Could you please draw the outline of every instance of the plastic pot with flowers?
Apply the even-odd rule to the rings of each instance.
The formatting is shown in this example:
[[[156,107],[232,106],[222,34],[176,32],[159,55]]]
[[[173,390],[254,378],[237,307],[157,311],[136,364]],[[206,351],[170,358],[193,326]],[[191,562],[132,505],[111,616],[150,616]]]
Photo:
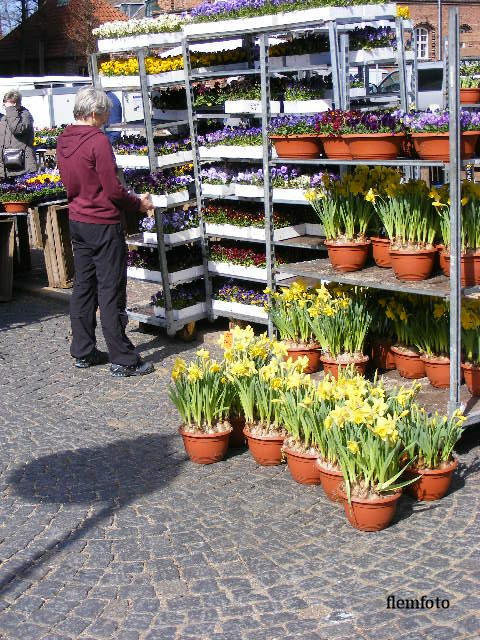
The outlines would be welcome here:
[[[407,379],[419,379],[426,376],[425,365],[421,358],[419,347],[418,325],[416,319],[420,307],[423,303],[422,299],[417,296],[406,294],[398,294],[392,297],[379,299],[379,303],[384,309],[386,317],[393,323],[396,342],[391,348],[394,358],[396,368],[401,376]]]
[[[385,160],[394,159],[399,156],[404,138],[404,132],[402,116],[402,112],[387,112],[383,111],[371,112],[350,111],[346,113],[340,132],[342,138],[348,146],[352,158],[366,160]]]
[[[309,310],[314,302],[316,295],[314,291],[307,288],[303,282],[297,280],[289,287],[282,288],[277,291],[265,290],[269,297],[269,311],[271,319],[287,349],[287,357],[295,361],[301,358],[305,358],[309,361],[304,373],[312,373],[318,371],[321,367],[321,345],[314,337],[309,314]]]
[[[480,284],[480,186],[476,183],[466,180],[462,182],[461,215],[461,255],[460,259],[461,275],[461,285],[466,287]],[[433,187],[430,193],[432,204],[436,209],[439,215],[440,236],[442,241],[440,259],[440,265],[445,276],[450,277],[450,259],[451,231],[449,185],[447,184],[437,189]]]
[[[280,158],[311,159],[320,157],[322,147],[322,143],[317,133],[316,124],[319,116],[300,116],[293,115],[289,116],[282,116],[272,120],[269,131],[270,138],[273,142],[277,153]]]
[[[470,64],[463,64],[460,68],[460,104],[476,104],[480,103],[480,66],[477,62]]]
[[[391,349],[395,341],[395,333],[394,326],[390,318],[387,317],[384,310],[385,300],[382,295],[378,295],[371,291],[368,300],[369,309],[372,319],[368,339],[370,348],[371,362],[372,367],[376,370],[387,371],[395,369],[395,360],[394,355]]]
[[[228,369],[227,376],[235,385],[246,423],[244,433],[247,439],[250,452],[258,464],[265,466],[272,466],[280,464],[282,457],[282,447],[286,434],[280,419],[279,412],[281,395],[283,390],[297,387],[308,384],[309,376],[301,372],[306,363],[304,360],[288,361],[274,357],[265,365],[258,367],[253,359],[247,355],[242,358],[231,363]],[[279,344],[279,354],[283,356],[281,349],[284,346]]]
[[[430,415],[424,409],[413,404],[407,414],[398,420],[398,428],[400,436],[408,451],[409,458],[414,461],[406,473],[406,477],[415,481],[409,485],[408,491],[419,500],[426,501],[437,500],[445,496],[451,484],[453,474],[458,465],[458,461],[454,456],[453,450],[462,433],[462,428],[465,418],[459,412],[455,412],[451,417],[441,416],[437,413]]]
[[[476,300],[463,299],[462,304],[461,319],[462,329],[462,342],[463,358],[462,369],[467,387],[470,393],[476,396],[480,396],[480,303]]]
[[[307,191],[306,197],[317,214],[325,232],[326,239],[325,244],[327,248],[330,261],[335,269],[342,272],[352,272],[363,268],[367,260],[371,241],[367,237],[367,232],[374,210],[369,196],[372,192],[371,181],[374,170],[370,170],[366,167],[356,167],[355,171],[340,178],[324,174],[320,183],[313,189]]]
[[[325,372],[330,374],[337,379],[339,375],[339,370],[352,365],[362,376],[365,372],[369,357],[364,354],[365,344],[371,321],[371,316],[364,293],[360,290],[353,290],[350,294],[342,292],[335,294],[323,286],[316,290],[316,296],[308,310],[313,337],[321,345],[323,354],[320,358]]]
[[[429,189],[423,180],[412,180],[401,184],[398,179],[392,179],[385,192],[379,196],[373,191],[371,195],[371,201],[385,229],[390,242],[390,261],[396,277],[404,281],[417,281],[427,279],[431,274],[434,267],[436,252],[434,244],[438,226],[438,215],[429,196]]]
[[[228,418],[232,399],[230,394],[231,387],[225,384],[225,368],[223,364],[211,359],[208,351],[202,349],[197,352],[197,358],[189,364],[178,357],[172,371],[172,379],[169,391],[170,397],[173,403],[177,408],[183,421],[179,431],[182,436],[186,451],[192,461],[199,464],[210,464],[222,460],[225,456],[228,446],[231,428]]]
[[[417,342],[425,368],[426,374],[432,386],[439,388],[448,388],[450,383],[450,360],[449,356],[450,342],[450,313],[449,306],[444,300],[438,299],[426,298],[418,309],[416,316],[412,320],[416,326]]]
[[[426,160],[450,162],[449,133],[450,116],[449,111],[427,111],[408,114],[403,118],[406,129],[411,133],[415,150],[420,158]],[[461,139],[460,144],[461,158],[466,159],[472,158],[475,153],[475,147],[480,135],[480,113],[462,110],[460,114]]]

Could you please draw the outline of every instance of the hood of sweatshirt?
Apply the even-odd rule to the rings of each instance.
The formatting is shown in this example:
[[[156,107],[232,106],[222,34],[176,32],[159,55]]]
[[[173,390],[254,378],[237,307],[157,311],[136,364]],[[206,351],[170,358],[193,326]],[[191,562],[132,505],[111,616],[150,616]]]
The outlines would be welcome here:
[[[98,135],[104,135],[97,127],[86,125],[69,125],[59,137],[57,141],[57,150],[63,157],[68,158],[74,154],[86,141]]]

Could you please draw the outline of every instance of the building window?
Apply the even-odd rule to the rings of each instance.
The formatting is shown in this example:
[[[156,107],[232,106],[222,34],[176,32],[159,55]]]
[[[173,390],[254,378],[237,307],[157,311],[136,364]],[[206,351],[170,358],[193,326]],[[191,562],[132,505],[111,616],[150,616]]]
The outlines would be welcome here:
[[[425,27],[420,27],[415,30],[416,34],[417,46],[417,58],[420,60],[429,58],[429,32]]]
[[[139,4],[133,3],[128,4],[124,3],[126,4],[120,4],[120,10],[124,13],[130,18],[134,16],[144,5],[141,3],[137,3]]]

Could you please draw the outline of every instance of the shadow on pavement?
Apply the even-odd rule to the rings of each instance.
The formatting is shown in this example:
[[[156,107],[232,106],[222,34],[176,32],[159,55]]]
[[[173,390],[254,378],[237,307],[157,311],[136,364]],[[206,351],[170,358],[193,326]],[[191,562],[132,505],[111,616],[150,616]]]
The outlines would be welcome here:
[[[10,583],[17,577],[24,578],[51,556],[50,552],[59,553],[83,537],[92,529],[137,498],[153,492],[169,484],[179,474],[183,461],[170,457],[176,452],[172,447],[172,436],[152,434],[129,440],[118,440],[106,446],[65,451],[39,458],[16,469],[9,476],[8,481],[17,496],[42,503],[81,504],[94,506],[100,502],[107,503],[101,510],[75,526],[62,538],[54,541],[28,560],[11,570],[0,580],[0,593],[8,592]]]

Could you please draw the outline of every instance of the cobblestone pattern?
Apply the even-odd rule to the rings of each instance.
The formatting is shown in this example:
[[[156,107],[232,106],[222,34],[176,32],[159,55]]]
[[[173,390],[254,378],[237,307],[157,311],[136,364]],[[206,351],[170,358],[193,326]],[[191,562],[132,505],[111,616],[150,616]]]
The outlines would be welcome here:
[[[327,501],[320,488],[295,485],[285,467],[259,468],[247,452],[233,454],[223,463],[202,467],[187,461],[177,429],[178,419],[167,398],[168,372],[177,353],[193,354],[196,347],[131,330],[131,336],[142,353],[156,362],[157,374],[139,379],[113,380],[105,367],[77,372],[68,356],[69,325],[64,306],[38,298],[24,298],[0,308],[0,637],[4,640],[269,640],[299,638],[317,639],[436,640],[480,637],[478,584],[480,575],[478,482],[480,450],[478,433],[472,432],[461,445],[459,474],[449,495],[438,503],[418,504],[405,497],[392,527],[377,534],[359,533],[348,524],[341,508]],[[449,610],[386,611],[386,598],[390,593],[400,597],[438,596],[451,599]],[[217,337],[210,327],[203,340],[210,343]]]

